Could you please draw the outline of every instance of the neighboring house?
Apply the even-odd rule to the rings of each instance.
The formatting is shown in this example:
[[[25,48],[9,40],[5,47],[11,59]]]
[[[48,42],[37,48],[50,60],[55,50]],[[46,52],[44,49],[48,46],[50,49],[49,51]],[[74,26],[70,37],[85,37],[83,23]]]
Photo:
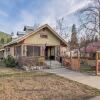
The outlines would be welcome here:
[[[91,58],[92,59],[96,59],[96,51],[99,50],[100,50],[100,41],[96,42],[90,43],[86,46],[88,47],[84,47],[80,49],[82,53],[87,53],[87,56]]]
[[[26,34],[26,32],[22,32],[18,31],[17,34],[17,38],[21,37]]]
[[[7,57],[7,55],[11,55],[12,56],[16,59],[22,63],[24,63],[28,61],[33,64],[33,60],[32,60],[33,58],[35,62],[38,57],[38,59],[41,58],[45,60],[43,61],[48,60],[55,60],[59,59],[60,55],[61,56],[60,52],[62,47],[66,47],[67,49],[67,44],[65,40],[58,35],[49,25],[45,24],[34,31],[31,31],[27,33],[21,37],[20,37],[17,39],[10,42],[4,46],[5,52],[5,57]]]

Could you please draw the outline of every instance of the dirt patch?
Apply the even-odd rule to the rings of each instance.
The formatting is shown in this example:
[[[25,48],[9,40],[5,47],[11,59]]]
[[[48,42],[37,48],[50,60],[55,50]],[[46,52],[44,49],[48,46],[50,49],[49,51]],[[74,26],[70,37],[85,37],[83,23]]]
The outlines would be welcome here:
[[[100,94],[100,91],[98,90],[76,82],[60,77],[57,76],[53,74],[44,73],[40,72],[31,72],[25,73],[27,72],[21,72],[23,73],[11,74],[10,76],[4,75],[7,77],[1,77],[0,80],[0,100],[83,100],[88,99],[92,97],[96,96]]]

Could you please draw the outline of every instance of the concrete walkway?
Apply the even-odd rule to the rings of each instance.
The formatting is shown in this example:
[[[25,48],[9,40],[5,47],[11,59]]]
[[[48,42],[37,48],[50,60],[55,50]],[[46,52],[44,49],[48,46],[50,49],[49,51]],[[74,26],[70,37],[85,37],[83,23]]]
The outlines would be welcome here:
[[[43,71],[56,74],[57,75],[70,79],[78,82],[84,84],[95,88],[100,89],[100,77],[98,76],[94,76],[88,75],[78,72],[72,71],[64,68],[61,68],[57,69],[49,69],[43,70]],[[96,96],[98,97],[95,97],[89,100],[100,100],[100,96]]]
[[[100,100],[100,96],[96,96],[98,97],[95,97],[89,100]]]
[[[43,71],[51,73],[55,73],[57,75],[70,79],[76,81],[80,83],[82,83],[89,86],[99,89],[100,89],[100,77],[98,76],[93,76],[85,74],[78,72],[72,71],[64,68],[60,68],[58,69],[47,69],[43,70]]]

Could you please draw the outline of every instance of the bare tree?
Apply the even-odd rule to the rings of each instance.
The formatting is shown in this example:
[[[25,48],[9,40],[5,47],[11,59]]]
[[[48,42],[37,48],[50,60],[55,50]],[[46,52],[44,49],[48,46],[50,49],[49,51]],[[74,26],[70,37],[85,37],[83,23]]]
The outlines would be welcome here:
[[[88,34],[89,32],[89,36],[93,36],[94,33],[94,35],[98,34],[100,37],[100,0],[91,0],[91,4],[86,8],[84,8],[84,9],[80,11],[80,21],[81,23],[80,30],[85,30],[85,34],[86,32]]]
[[[79,27],[78,32],[79,34],[77,35],[80,35],[80,41],[79,50],[81,47],[85,47],[85,51],[86,53],[86,49],[89,43],[93,43],[95,41],[95,37],[98,36],[100,39],[100,0],[91,0],[91,2],[88,6],[88,7],[85,8],[80,11],[79,15],[80,19],[80,23],[81,25]]]
[[[60,19],[57,19],[56,22],[56,30],[58,31],[59,35],[63,37],[63,38],[67,40],[69,36],[68,33],[68,27],[65,22],[64,18]]]

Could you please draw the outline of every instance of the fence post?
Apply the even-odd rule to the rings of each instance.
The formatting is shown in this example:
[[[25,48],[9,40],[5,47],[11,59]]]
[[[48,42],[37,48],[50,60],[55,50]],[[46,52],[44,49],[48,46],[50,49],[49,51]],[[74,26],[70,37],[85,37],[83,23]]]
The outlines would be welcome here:
[[[72,52],[70,50],[70,66],[72,70]]]
[[[100,62],[100,51],[97,51],[96,54],[96,75],[100,75],[99,69],[100,65],[99,66]]]
[[[79,55],[80,52],[78,50],[78,58],[79,70],[80,72],[80,53]]]
[[[98,62],[98,52],[96,50],[96,75],[98,75],[98,66],[97,68]]]

